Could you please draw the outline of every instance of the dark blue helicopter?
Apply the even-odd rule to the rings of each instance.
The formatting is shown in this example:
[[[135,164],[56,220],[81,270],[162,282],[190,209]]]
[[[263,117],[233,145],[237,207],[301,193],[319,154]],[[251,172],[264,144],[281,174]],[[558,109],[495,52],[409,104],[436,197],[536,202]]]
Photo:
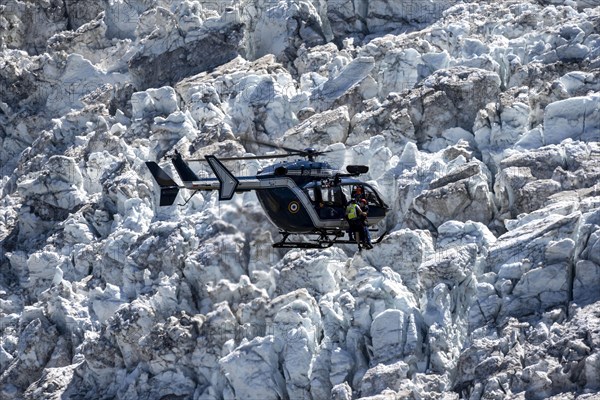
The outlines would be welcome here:
[[[361,174],[368,172],[368,167],[363,165],[349,165],[346,173],[333,168],[329,163],[315,161],[315,157],[326,153],[310,148],[298,150],[276,145],[287,153],[262,156],[228,157],[218,158],[211,154],[202,159],[194,159],[188,161],[207,161],[217,179],[200,179],[177,152],[171,159],[178,174],[183,182],[183,186],[178,185],[156,162],[145,162],[160,187],[160,206],[169,206],[173,204],[180,189],[184,188],[194,191],[193,195],[199,191],[219,190],[219,200],[230,200],[235,193],[254,190],[261,205],[270,221],[279,228],[283,238],[272,246],[279,248],[325,248],[337,243],[355,243],[343,238],[350,227],[345,217],[345,209],[350,199],[356,195],[355,191],[360,188],[361,198],[365,198],[369,207],[368,218],[369,227],[383,220],[389,208],[374,188],[355,178]],[[281,162],[268,166],[253,176],[235,177],[221,161],[252,159],[268,159],[288,157],[298,155],[307,158],[289,162]],[[298,234],[317,237],[308,241],[292,241],[289,236]],[[383,239],[385,233],[373,242],[377,243]]]

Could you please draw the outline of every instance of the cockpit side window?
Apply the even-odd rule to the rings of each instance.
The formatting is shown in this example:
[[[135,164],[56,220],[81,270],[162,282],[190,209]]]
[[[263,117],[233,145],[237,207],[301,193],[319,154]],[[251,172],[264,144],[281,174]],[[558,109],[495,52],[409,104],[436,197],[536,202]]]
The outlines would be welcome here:
[[[348,184],[342,186],[344,192],[348,194],[347,196],[348,200],[354,198],[358,200],[362,199],[366,199],[369,205],[377,206],[381,206],[381,202],[380,200],[371,187],[365,184]]]
[[[367,201],[369,205],[373,205],[380,206],[381,204],[380,200],[371,187],[364,185],[363,188],[364,193],[363,195],[364,197]]]

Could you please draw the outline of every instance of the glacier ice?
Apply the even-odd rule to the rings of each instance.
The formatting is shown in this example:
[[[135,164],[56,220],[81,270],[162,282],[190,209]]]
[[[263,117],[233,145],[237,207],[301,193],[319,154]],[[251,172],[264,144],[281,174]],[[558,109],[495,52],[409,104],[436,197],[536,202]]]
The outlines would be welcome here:
[[[504,1],[497,2],[292,0],[286,1],[137,0],[28,2],[9,0],[0,7],[0,398],[237,399],[415,399],[596,398],[600,390],[600,45],[600,5],[596,0]],[[291,147],[329,149],[328,160],[339,167],[362,163],[371,169],[362,178],[377,188],[392,209],[380,228],[388,233],[373,250],[357,253],[351,244],[320,250],[277,250],[270,246],[280,233],[266,221],[255,193],[244,193],[220,204],[213,193],[199,193],[183,206],[157,207],[157,189],[144,163],[177,150],[185,157],[236,156],[265,151],[251,142],[259,140]],[[268,163],[254,160],[229,166],[239,175],[251,175]],[[210,171],[195,164],[202,178]]]

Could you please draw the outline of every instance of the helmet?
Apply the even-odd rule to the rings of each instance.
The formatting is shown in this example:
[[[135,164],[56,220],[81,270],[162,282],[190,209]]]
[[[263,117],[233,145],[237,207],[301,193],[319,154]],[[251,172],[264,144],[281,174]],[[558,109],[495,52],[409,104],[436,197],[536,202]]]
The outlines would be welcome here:
[[[361,199],[360,200],[361,203],[365,203],[366,205],[367,201],[367,200],[363,198]]]

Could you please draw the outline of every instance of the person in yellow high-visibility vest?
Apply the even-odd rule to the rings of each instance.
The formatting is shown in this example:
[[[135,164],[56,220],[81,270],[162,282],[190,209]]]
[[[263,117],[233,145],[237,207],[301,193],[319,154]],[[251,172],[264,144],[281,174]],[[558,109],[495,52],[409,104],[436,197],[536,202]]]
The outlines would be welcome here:
[[[357,243],[359,251],[363,250],[362,249],[361,244],[362,241],[363,229],[361,217],[365,216],[364,213],[359,206],[355,198],[352,198],[346,208],[346,217],[348,221],[351,233],[353,233]]]
[[[368,223],[367,219],[369,210],[367,199],[363,198],[358,202],[363,213],[360,218],[361,222],[362,230],[362,242],[364,246],[368,249],[372,249],[373,247],[371,240]]]

